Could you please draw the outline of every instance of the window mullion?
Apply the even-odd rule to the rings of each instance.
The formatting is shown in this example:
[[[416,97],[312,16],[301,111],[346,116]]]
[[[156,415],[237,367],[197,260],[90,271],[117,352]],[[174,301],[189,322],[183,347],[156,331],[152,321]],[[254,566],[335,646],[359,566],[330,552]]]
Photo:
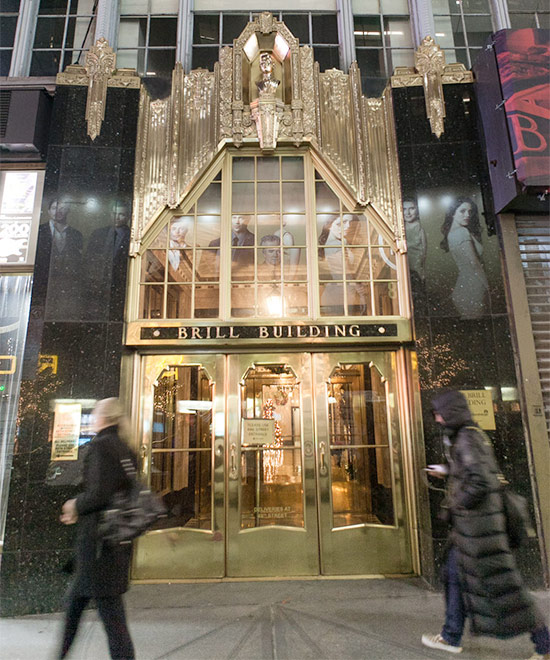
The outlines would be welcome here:
[[[29,75],[33,50],[33,45],[35,36],[39,6],[39,2],[22,2],[20,8],[16,29],[9,74],[12,77],[24,77]]]
[[[467,62],[467,68],[470,69],[471,67],[471,60],[469,48],[469,44],[466,26],[465,18],[463,10],[463,6],[461,2],[459,6],[460,8],[460,16],[463,29],[464,40],[466,52]]]
[[[64,29],[63,34],[60,55],[59,68],[59,72],[63,71],[62,70],[65,54],[66,48],[66,44],[68,29],[70,6],[70,0],[67,0],[65,15]]]

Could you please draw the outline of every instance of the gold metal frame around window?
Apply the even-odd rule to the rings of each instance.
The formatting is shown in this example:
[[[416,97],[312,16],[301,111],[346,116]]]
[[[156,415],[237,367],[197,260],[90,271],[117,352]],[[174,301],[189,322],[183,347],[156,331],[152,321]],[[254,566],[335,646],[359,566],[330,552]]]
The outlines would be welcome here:
[[[246,316],[234,316],[231,312],[231,245],[232,163],[234,157],[266,157],[256,148],[227,148],[218,155],[178,206],[173,209],[165,208],[148,222],[130,269],[127,317],[131,322],[142,324],[169,325],[183,320],[212,325],[228,321],[246,324],[252,322],[297,322],[306,320],[328,322],[374,318],[389,318],[394,321],[409,319],[410,315],[406,261],[387,225],[379,218],[375,209],[369,205],[359,208],[345,185],[338,178],[330,166],[313,148],[281,147],[271,157],[302,156],[304,161],[306,260],[308,311],[307,316],[263,316],[257,313]],[[353,316],[340,315],[328,316],[320,313],[319,273],[315,200],[315,171],[323,179],[339,199],[342,213],[362,214],[374,226],[395,255],[398,304],[399,314],[388,317],[377,315]],[[140,307],[141,262],[147,249],[176,215],[188,215],[210,184],[221,171],[221,238],[219,272],[219,284],[220,288],[218,317],[196,318],[193,309],[189,316],[174,318],[166,317],[166,278],[163,283],[164,288],[164,305],[162,315],[158,318],[143,318]],[[254,285],[259,284],[256,273]],[[258,179],[256,173],[254,181],[257,186]],[[281,215],[285,212],[281,202]],[[253,215],[257,216],[257,205]],[[254,249],[259,250],[259,244]]]

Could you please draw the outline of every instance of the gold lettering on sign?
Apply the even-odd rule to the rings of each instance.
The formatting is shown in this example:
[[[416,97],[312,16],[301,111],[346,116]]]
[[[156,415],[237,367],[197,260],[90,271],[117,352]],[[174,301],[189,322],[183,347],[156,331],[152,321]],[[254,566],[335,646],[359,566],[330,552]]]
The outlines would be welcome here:
[[[179,328],[178,338],[181,339],[186,339],[188,338],[188,334],[187,329],[188,328],[182,327]]]
[[[221,328],[217,327],[216,330],[216,339],[225,338],[226,338],[226,335],[221,333]]]
[[[349,326],[349,335],[351,336],[358,337],[360,336],[360,332],[359,325],[354,324]]]
[[[268,333],[268,328],[264,326],[260,326],[259,329],[259,338],[268,338],[269,334]]]
[[[234,334],[234,329],[231,325],[230,330],[230,338],[239,338],[240,336],[240,334]]]
[[[309,326],[309,336],[312,337],[319,337],[321,333],[321,332],[318,326]]]
[[[201,339],[200,328],[196,327],[193,327],[192,330],[192,339]]]
[[[308,335],[305,334],[302,334],[302,330],[304,330],[306,329],[302,326],[297,326],[297,337],[300,338],[304,338]]]

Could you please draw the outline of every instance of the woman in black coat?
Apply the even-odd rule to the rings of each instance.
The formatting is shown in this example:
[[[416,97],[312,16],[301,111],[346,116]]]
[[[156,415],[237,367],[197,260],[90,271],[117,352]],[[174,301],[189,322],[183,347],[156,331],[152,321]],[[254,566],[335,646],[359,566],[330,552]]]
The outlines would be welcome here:
[[[115,493],[124,489],[129,485],[129,479],[120,461],[130,460],[132,465],[136,466],[135,456],[119,435],[119,427],[126,422],[118,399],[110,398],[98,402],[93,413],[94,427],[97,434],[91,441],[84,463],[83,481],[84,491],[74,499],[64,503],[60,520],[65,524],[78,523],[75,557],[75,574],[67,596],[65,623],[60,658],[65,657],[74,639],[82,613],[90,599],[94,599],[107,634],[111,657],[118,659],[134,659],[134,650],[127,626],[122,594],[127,591],[131,544],[118,547],[110,547],[102,542],[98,535],[98,525],[101,511],[107,508]]]
[[[535,654],[531,658],[550,658],[550,636],[542,618],[535,607],[533,599],[524,586],[509,544],[501,491],[500,473],[489,438],[474,423],[465,397],[458,391],[447,391],[433,399],[432,406],[436,422],[444,427],[448,476],[446,507],[450,524],[448,556],[444,572],[446,604],[446,620],[440,635],[423,635],[423,645],[456,653],[462,650],[460,644],[466,617],[470,619],[471,631],[475,634],[486,634],[505,639],[529,631],[535,646]],[[432,470],[432,476],[441,476],[441,471]]]

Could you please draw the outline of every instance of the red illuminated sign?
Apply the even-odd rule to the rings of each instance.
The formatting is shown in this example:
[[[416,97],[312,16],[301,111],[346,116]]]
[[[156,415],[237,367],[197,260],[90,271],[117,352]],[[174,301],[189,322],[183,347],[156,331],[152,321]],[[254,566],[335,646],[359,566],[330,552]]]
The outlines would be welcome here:
[[[524,186],[550,186],[550,30],[532,29],[513,30],[504,30],[496,33],[494,42],[508,125],[512,142],[516,179]]]

